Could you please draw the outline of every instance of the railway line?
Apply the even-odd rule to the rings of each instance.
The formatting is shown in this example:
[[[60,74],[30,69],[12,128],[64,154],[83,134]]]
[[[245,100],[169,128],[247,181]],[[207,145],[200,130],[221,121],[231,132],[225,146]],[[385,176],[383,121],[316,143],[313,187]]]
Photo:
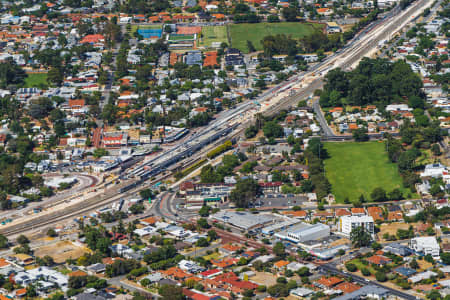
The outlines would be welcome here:
[[[64,210],[60,210],[42,217],[42,218],[36,217],[28,221],[17,224],[12,224],[8,227],[0,228],[0,234],[7,236],[13,236],[28,231],[45,228],[51,225],[65,221],[69,221],[76,217],[87,215],[95,210],[118,201],[122,198],[132,195],[142,190],[151,186],[156,183],[164,180],[172,176],[171,172],[166,172],[146,182],[141,180],[135,181],[124,186],[124,187],[131,186],[125,191],[122,187],[118,187],[107,192],[99,202],[97,195],[84,201],[68,206]],[[207,153],[213,148],[218,146],[227,139],[232,139],[239,136],[241,132],[234,132],[232,135],[218,140],[201,150],[198,154],[199,158]],[[195,163],[199,159],[192,158],[189,164]]]
[[[226,140],[237,138],[243,134],[247,125],[253,122],[254,116],[244,119],[243,115],[258,107],[253,101],[239,104],[233,109],[223,112],[218,119],[212,122],[205,131],[195,133],[189,141],[185,141],[161,154],[124,172],[125,179],[131,179],[129,183],[121,187],[114,187],[110,189],[101,197],[96,196],[66,207],[60,210],[39,217],[31,218],[20,223],[7,225],[0,229],[1,234],[10,236],[32,230],[41,229],[53,224],[71,219],[117,201],[122,197],[131,195],[155,183],[168,178],[172,174],[166,169],[175,163],[193,163],[211,148],[221,144]],[[395,10],[391,13],[392,19],[385,18],[374,23],[355,37],[348,45],[325,61],[314,66],[310,72],[302,72],[286,83],[274,88],[263,94],[259,101],[265,101],[272,97],[277,92],[285,96],[262,112],[266,116],[295,105],[301,99],[305,99],[324,83],[322,78],[331,68],[340,67],[345,69],[349,68],[376,46],[378,42],[393,32],[400,29],[409,18],[430,5],[426,0],[419,0],[406,10],[399,13]],[[307,77],[314,78],[305,88],[301,83],[299,92],[295,92],[299,87],[295,87]],[[327,138],[333,139],[342,137],[328,136]],[[317,77],[313,74],[321,74]]]

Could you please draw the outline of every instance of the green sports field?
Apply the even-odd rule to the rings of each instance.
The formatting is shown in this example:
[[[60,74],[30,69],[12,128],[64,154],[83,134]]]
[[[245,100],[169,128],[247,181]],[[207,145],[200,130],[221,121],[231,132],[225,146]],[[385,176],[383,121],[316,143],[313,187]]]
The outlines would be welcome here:
[[[169,37],[169,41],[179,41],[192,40],[194,39],[194,35],[175,34],[171,34]]]
[[[28,73],[28,75],[25,79],[25,82],[24,87],[28,87],[27,88],[31,87],[35,87],[48,86],[47,77],[47,73]]]
[[[217,42],[221,43],[224,42],[228,43],[227,34],[227,30],[226,26],[203,26],[202,29],[202,37],[200,40],[199,45],[202,46],[207,47],[211,47],[211,46],[213,42]]]
[[[306,36],[313,33],[317,30],[321,30],[324,26],[320,24],[292,22],[283,22],[279,23],[273,23],[233,24],[229,26],[232,46],[248,54],[247,40],[251,41],[257,50],[262,50],[262,46],[260,42],[265,36],[269,35],[284,34],[296,39]]]
[[[325,146],[331,158],[325,160],[325,165],[326,175],[332,186],[332,192],[335,196],[337,202],[343,202],[346,197],[351,201],[357,200],[362,193],[368,201],[371,193],[375,187],[381,187],[388,193],[395,188],[400,188],[406,198],[411,191],[403,188],[402,181],[397,168],[396,164],[390,162],[386,153],[384,150],[385,144],[380,142],[367,142],[363,143],[347,142],[338,143],[336,142],[327,142]]]

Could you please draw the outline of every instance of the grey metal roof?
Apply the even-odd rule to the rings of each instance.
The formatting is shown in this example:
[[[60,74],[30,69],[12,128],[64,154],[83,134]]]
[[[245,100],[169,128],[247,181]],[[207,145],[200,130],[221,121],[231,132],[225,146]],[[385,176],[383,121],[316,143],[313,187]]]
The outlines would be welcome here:
[[[358,290],[348,294],[335,298],[333,299],[338,300],[354,300],[361,299],[366,297],[370,297],[372,295],[377,295],[380,297],[382,297],[389,294],[389,290],[373,285],[368,285],[364,286]]]

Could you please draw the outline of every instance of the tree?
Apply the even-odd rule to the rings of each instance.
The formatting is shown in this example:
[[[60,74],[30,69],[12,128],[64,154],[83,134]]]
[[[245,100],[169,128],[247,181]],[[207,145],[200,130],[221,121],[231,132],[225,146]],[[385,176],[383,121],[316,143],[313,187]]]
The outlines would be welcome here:
[[[40,266],[52,266],[54,265],[54,261],[52,257],[48,255],[47,255],[42,258],[36,257],[36,263]]]
[[[136,215],[144,212],[145,208],[143,204],[141,203],[136,203],[132,205],[129,209],[130,212],[134,215]]]
[[[438,156],[440,156],[442,153],[438,144],[433,144],[431,148],[431,150],[433,153],[433,155]]]
[[[346,269],[350,272],[356,272],[357,270],[357,268],[355,264],[349,262],[345,264]]]
[[[197,224],[202,228],[210,228],[210,226],[205,218],[201,218],[197,220]]]
[[[98,148],[94,150],[93,155],[96,158],[100,158],[100,157],[109,155],[109,151],[105,150],[107,149],[102,148]]]
[[[369,135],[367,134],[367,130],[364,128],[359,128],[355,130],[354,130],[352,134],[355,141],[358,142],[364,142],[369,140]]]
[[[31,103],[29,107],[29,115],[33,118],[37,119],[41,119],[47,117],[50,112],[54,109],[53,102],[53,101],[46,97],[40,97],[40,98],[33,100],[31,100]]]
[[[286,297],[289,295],[289,291],[287,288],[286,284],[282,284],[278,283],[268,288],[267,291],[272,297]]]
[[[113,244],[112,243],[111,239],[106,237],[101,237],[103,238],[98,239],[96,243],[96,250],[100,251],[102,253],[106,254],[110,252],[110,251],[109,247]]]
[[[198,212],[201,217],[208,217],[209,215],[210,210],[211,208],[209,206],[205,205],[203,205],[201,209]]]
[[[443,259],[443,262],[446,264],[450,263],[450,253],[444,253],[442,254],[441,255],[441,259]],[[419,268],[419,264],[417,262],[415,258],[410,262],[409,266],[414,269],[418,269]],[[443,256],[444,254],[448,254],[449,256],[447,261],[448,263],[445,262],[443,258]]]
[[[389,200],[402,200],[404,198],[403,195],[403,194],[400,189],[396,188],[390,192],[389,195]]]
[[[370,276],[371,274],[370,270],[368,268],[364,267],[362,269],[361,267],[361,272],[363,275],[364,276]]]
[[[143,189],[145,190],[141,190],[139,193],[142,199],[150,199],[154,197],[153,192],[151,189]]]
[[[57,235],[56,231],[52,228],[50,228],[49,230],[48,228],[47,235],[50,237],[56,237]]]
[[[370,245],[372,239],[370,234],[361,226],[360,226],[353,228],[350,234],[350,239],[352,242],[353,246],[358,248],[368,246]]]
[[[278,124],[274,121],[269,121],[264,124],[263,129],[264,135],[268,138],[278,138],[283,136],[283,128]]]
[[[205,247],[209,246],[209,243],[207,239],[203,237],[202,237],[198,239],[196,243],[196,246],[201,247]]]
[[[33,298],[37,296],[38,295],[36,289],[36,287],[32,284],[31,284],[26,287],[26,294],[27,298]]]
[[[7,238],[3,235],[0,234],[0,249],[3,249],[8,248],[9,242]]]
[[[216,231],[214,230],[209,230],[208,233],[207,233],[210,240],[211,241],[212,241],[216,240],[218,236]]]
[[[286,21],[289,22],[293,22],[297,21],[298,11],[298,9],[294,7],[286,7],[282,9],[282,14]]]
[[[163,300],[184,300],[185,296],[183,295],[182,288],[181,286],[171,285],[163,284],[158,290],[159,295],[161,296]]]
[[[256,136],[258,132],[258,128],[254,125],[252,125],[247,128],[246,127],[245,133],[245,137],[248,139],[252,138]]]
[[[0,65],[0,88],[5,88],[10,85],[18,85],[22,84],[27,76],[25,72],[21,67],[16,64],[12,58],[7,58],[7,59],[3,61]]]
[[[294,56],[298,50],[297,45],[297,41],[284,34],[278,34],[276,35],[270,35],[266,36],[261,40],[261,44],[263,47],[265,57],[270,58],[274,55],[283,54]]]
[[[382,202],[387,200],[387,198],[386,193],[384,189],[380,187],[376,187],[371,193],[371,199],[376,202]]]
[[[47,81],[50,83],[52,83],[58,86],[60,86],[64,79],[64,75],[60,68],[52,67],[47,74]]]
[[[443,298],[442,297],[439,291],[435,290],[433,290],[429,292],[426,296],[427,299],[434,300],[448,299],[449,298],[448,295]],[[425,11],[424,12],[425,14]]]
[[[29,244],[30,241],[29,240],[25,235],[20,235],[17,239],[17,243],[23,246],[24,245]]]
[[[307,150],[311,152],[315,156],[321,159],[325,159],[328,158],[328,153],[323,144],[320,140],[320,138],[311,138],[308,143],[308,145]]]
[[[375,277],[377,281],[382,282],[383,282],[387,281],[387,277],[385,273],[380,271],[379,271],[375,273]]]
[[[86,286],[87,282],[87,276],[70,276],[68,282],[68,287],[74,289],[78,289],[83,287]]]
[[[230,200],[235,203],[237,207],[243,208],[247,208],[250,202],[253,202],[256,198],[260,191],[260,187],[258,183],[254,179],[250,178],[245,178],[247,179],[242,179],[237,182],[235,186],[235,189],[231,192],[230,196]]]
[[[285,247],[283,243],[282,242],[278,242],[274,245],[273,250],[274,254],[281,257],[285,256]]]
[[[434,260],[432,256],[429,254],[428,254],[424,256],[424,260],[432,264],[434,264]]]
[[[383,249],[382,248],[382,245],[376,242],[374,242],[371,244],[371,248],[376,251],[379,250]]]
[[[253,44],[250,40],[247,40],[247,45],[248,51],[249,53],[257,51],[256,50],[256,49]]]

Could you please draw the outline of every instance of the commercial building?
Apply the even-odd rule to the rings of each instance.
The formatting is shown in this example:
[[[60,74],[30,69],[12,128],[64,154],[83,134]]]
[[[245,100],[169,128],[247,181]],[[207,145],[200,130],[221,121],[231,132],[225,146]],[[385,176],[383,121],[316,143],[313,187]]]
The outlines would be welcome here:
[[[374,234],[374,221],[372,216],[368,216],[364,215],[365,216],[343,216],[340,218],[339,225],[339,231],[343,233],[344,235],[349,236],[354,228],[361,227],[363,227],[366,231],[372,235]]]
[[[330,236],[330,226],[320,223],[312,225],[305,223],[301,223],[286,230],[275,234],[275,236],[281,239],[288,240],[296,243],[300,243],[308,241],[321,239]]]
[[[217,221],[225,223],[236,227],[243,230],[248,230],[257,229],[262,227],[274,221],[274,217],[270,215],[262,214],[254,214],[247,212],[222,211],[217,212],[217,213],[210,216],[211,219]]]
[[[435,237],[429,236],[431,237],[418,237],[411,239],[410,243],[410,247],[417,253],[421,254],[426,255],[430,254],[435,259],[440,259],[440,248],[438,243]]]
[[[385,252],[388,252],[401,256],[405,257],[410,255],[414,253],[413,252],[409,247],[402,245],[398,243],[391,243],[387,245],[383,248],[384,253]]]
[[[371,285],[367,285],[355,291],[333,299],[338,300],[353,300],[360,299],[364,298],[364,299],[368,298],[373,299],[383,299],[387,298],[390,294],[390,293],[387,289],[377,286]]]
[[[289,218],[285,220],[284,221],[273,224],[263,228],[261,232],[266,235],[272,235],[276,232],[290,227],[296,224],[300,223],[300,220],[292,218]]]

